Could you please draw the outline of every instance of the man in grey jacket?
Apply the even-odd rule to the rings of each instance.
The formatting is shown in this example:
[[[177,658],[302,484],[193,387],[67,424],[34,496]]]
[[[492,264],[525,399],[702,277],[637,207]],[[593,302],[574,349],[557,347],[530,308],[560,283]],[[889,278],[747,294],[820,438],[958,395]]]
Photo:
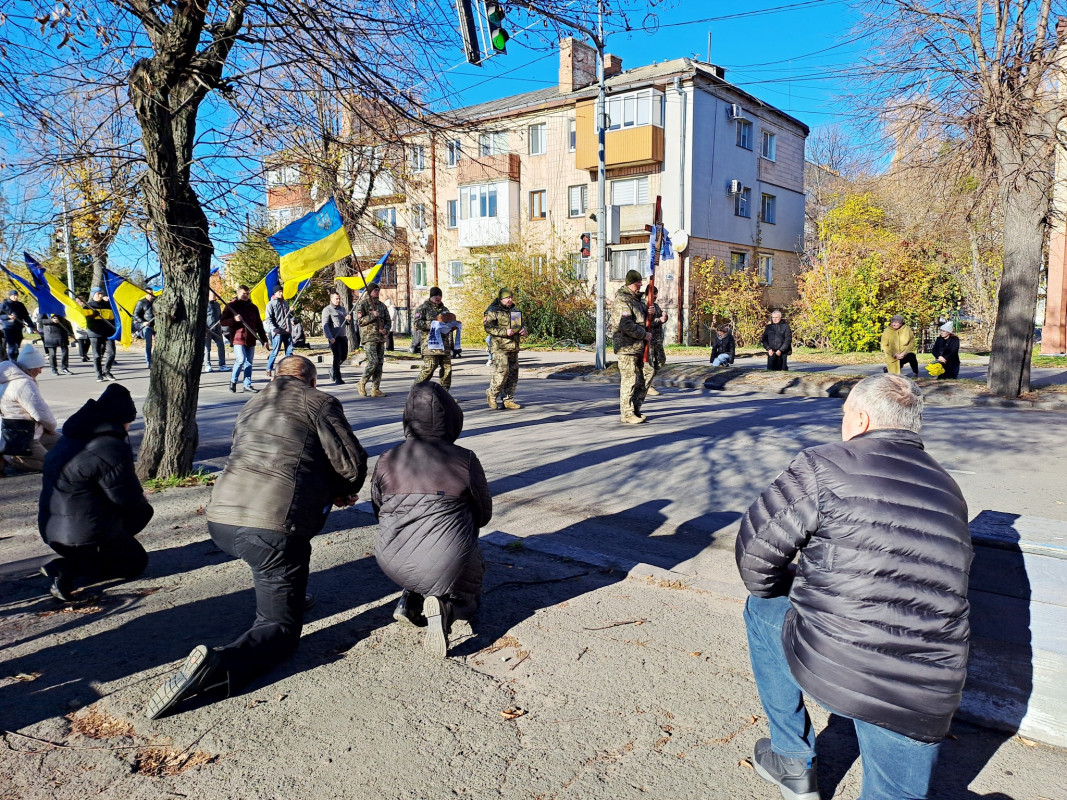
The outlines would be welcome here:
[[[330,293],[328,305],[323,309],[321,318],[323,331],[331,349],[333,357],[331,375],[334,384],[344,384],[341,374],[341,367],[348,356],[348,345],[347,330],[352,318],[350,312],[346,310],[342,304],[340,294],[336,291]]]
[[[940,741],[947,733],[965,682],[969,637],[967,586],[972,553],[965,502],[957,484],[924,449],[920,436],[923,397],[914,383],[897,375],[880,375],[862,380],[847,397],[842,424],[842,442],[805,449],[745,513],[736,543],[736,561],[750,594],[745,609],[751,664],[771,736],[756,743],[753,761],[756,773],[779,788],[785,800],[819,800],[814,732],[804,705],[805,695],[855,724],[864,770],[861,797],[872,800],[927,797]]]
[[[209,534],[220,550],[244,560],[251,568],[256,597],[256,620],[252,627],[229,646],[213,650],[200,644],[151,699],[145,712],[151,719],[162,715],[183,699],[215,689],[231,691],[290,655],[299,643],[305,607],[311,602],[306,596],[312,537],[321,531],[332,505],[354,505],[367,474],[367,455],[351,429],[338,399],[316,389],[316,366],[300,355],[280,360],[276,376],[269,386],[245,405],[236,423],[230,458],[215,485],[207,512]]]
[[[283,286],[279,283],[266,307],[265,320],[265,329],[272,348],[267,361],[267,371],[268,377],[272,377],[274,373],[274,364],[283,346],[285,350],[285,357],[291,356],[293,352],[292,329],[292,313],[288,302],[284,299]]]

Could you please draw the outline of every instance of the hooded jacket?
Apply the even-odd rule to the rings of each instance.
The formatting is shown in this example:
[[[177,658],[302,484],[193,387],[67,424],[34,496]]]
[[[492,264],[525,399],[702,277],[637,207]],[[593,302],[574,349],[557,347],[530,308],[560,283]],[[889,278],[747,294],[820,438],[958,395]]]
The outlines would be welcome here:
[[[465,592],[458,584],[472,555],[478,551],[478,530],[492,518],[492,503],[484,470],[474,452],[453,444],[462,431],[463,415],[457,403],[440,385],[425,381],[411,388],[404,413],[405,442],[380,456],[372,480],[372,505],[380,524],[375,540],[375,556],[384,573],[401,586],[427,596],[441,597]]]
[[[11,419],[32,420],[36,423],[34,439],[39,439],[44,431],[53,432],[57,429],[57,422],[53,413],[45,401],[35,380],[13,361],[0,362],[0,417]]]
[[[354,434],[338,399],[314,388],[293,376],[279,376],[247,403],[236,421],[230,457],[215,485],[207,512],[208,521],[222,524],[251,527],[310,538],[323,528],[333,499],[357,493],[365,481],[368,457]]]
[[[713,361],[721,354],[727,354],[729,357],[727,364],[733,364],[735,360],[736,341],[731,331],[724,336],[720,337],[717,332],[712,339],[712,348],[710,360]]]
[[[736,563],[749,592],[758,597],[788,596],[791,604],[781,638],[792,675],[805,692],[829,709],[922,741],[936,741],[945,735],[960,701],[966,675],[969,637],[968,577],[972,554],[965,501],[957,484],[925,450],[918,434],[898,429],[877,429],[846,442],[805,449],[744,514],[735,547]],[[786,569],[799,553],[795,579]]]
[[[135,473],[134,458],[124,426],[110,418],[106,410],[96,399],[91,399],[64,424],[61,438],[45,457],[38,517],[39,530],[45,543],[72,546],[99,544],[123,536],[133,535],[141,531],[152,518],[153,509],[147,500]]]

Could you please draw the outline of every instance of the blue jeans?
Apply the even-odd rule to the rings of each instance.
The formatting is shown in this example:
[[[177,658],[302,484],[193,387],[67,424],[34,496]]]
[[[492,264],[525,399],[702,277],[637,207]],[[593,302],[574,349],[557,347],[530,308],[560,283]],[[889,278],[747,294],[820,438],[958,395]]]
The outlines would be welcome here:
[[[141,332],[145,345],[145,361],[150,367],[152,354],[152,348],[154,336],[154,329],[149,326],[143,327]]]
[[[729,363],[730,357],[728,353],[722,353],[717,356],[711,362],[712,366],[719,367],[727,365]]]
[[[773,750],[784,757],[810,760],[815,757],[815,733],[805,707],[803,693],[790,672],[782,640],[782,629],[791,604],[788,597],[762,598],[749,596],[744,613],[752,668],[761,702],[768,720]],[[940,744],[922,742],[869,723],[853,719],[861,755],[863,782],[859,800],[924,800],[927,796]],[[848,716],[828,708],[843,718]]]
[[[294,347],[291,334],[275,331],[272,340],[272,348],[267,363],[267,371],[272,372],[277,358],[283,344],[285,344],[285,356],[289,356],[293,354]]]
[[[244,375],[243,384],[247,387],[251,386],[252,363],[255,349],[255,343],[248,345],[234,345],[234,366],[231,375],[231,383],[236,384],[240,379],[242,370],[244,370]]]

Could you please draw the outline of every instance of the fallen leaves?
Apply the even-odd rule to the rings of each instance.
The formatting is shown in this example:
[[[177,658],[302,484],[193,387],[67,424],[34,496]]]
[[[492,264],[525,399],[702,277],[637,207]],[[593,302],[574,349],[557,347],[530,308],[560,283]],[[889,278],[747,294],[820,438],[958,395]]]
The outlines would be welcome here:
[[[520,706],[510,706],[500,712],[500,713],[504,720],[510,721],[526,715],[528,712]]]
[[[41,673],[39,672],[34,672],[32,673],[19,673],[13,676],[12,675],[12,680],[19,682],[28,682],[33,681],[40,677]]]
[[[1033,748],[1035,748],[1039,746],[1037,742],[1026,738],[1021,735],[1016,735],[1016,739],[1021,743],[1026,746]]]
[[[754,771],[754,767],[749,759],[745,758],[738,762],[738,766],[744,767],[750,770]]]
[[[522,646],[521,642],[515,637],[510,635],[505,635],[494,642],[479,652],[489,655],[507,648],[513,648],[519,651]]]
[[[136,734],[132,725],[126,721],[112,716],[98,709],[90,708],[81,714],[73,713],[66,715],[66,719],[70,722],[72,733],[95,739],[103,740],[120,737],[133,738]]]
[[[216,757],[200,751],[178,751],[173,748],[164,746],[146,747],[139,751],[135,757],[134,768],[135,772],[152,777],[174,776],[193,768],[211,763]]]
[[[70,605],[60,609],[37,612],[37,616],[41,618],[45,618],[60,614],[77,614],[84,615],[98,612],[103,610],[103,607],[99,605]]]

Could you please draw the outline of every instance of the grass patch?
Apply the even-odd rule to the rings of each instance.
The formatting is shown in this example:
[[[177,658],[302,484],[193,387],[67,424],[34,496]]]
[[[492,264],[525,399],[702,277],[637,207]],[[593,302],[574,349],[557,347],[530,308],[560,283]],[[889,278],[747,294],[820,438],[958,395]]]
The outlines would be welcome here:
[[[1031,359],[1031,366],[1037,367],[1060,368],[1067,368],[1067,356],[1040,355],[1035,351]]]
[[[186,488],[198,486],[209,486],[214,484],[217,477],[217,473],[207,471],[201,467],[188,475],[182,476],[170,476],[146,480],[143,485],[145,492],[150,493],[155,493],[174,488]]]

